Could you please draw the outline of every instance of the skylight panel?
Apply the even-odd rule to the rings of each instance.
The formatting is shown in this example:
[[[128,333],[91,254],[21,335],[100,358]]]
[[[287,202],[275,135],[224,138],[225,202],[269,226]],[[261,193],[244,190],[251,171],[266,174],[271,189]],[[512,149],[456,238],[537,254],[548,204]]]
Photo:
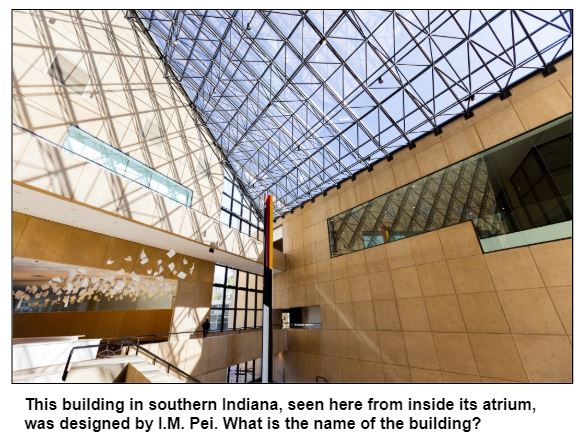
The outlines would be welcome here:
[[[136,11],[145,31],[150,34],[219,143],[234,171],[247,171],[240,178],[250,198],[259,205],[266,192],[275,193],[278,202],[277,215],[300,204],[307,199],[430,131],[532,72],[545,67],[572,50],[571,11],[450,10],[356,11],[352,10],[266,11],[156,11],[146,10]],[[278,168],[264,168],[270,162],[277,163]],[[298,179],[307,185],[298,190]]]

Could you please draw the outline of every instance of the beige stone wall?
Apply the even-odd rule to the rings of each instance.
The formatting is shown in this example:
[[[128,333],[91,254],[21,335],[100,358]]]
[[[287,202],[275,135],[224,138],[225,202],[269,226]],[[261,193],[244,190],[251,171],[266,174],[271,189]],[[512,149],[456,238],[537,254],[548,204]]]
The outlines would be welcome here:
[[[179,280],[174,309],[162,310],[110,311],[45,313],[14,313],[13,318],[15,337],[59,336],[84,334],[91,338],[112,337],[158,333],[200,331],[202,322],[209,312],[211,300],[214,271],[214,264],[177,253],[173,260],[178,270],[187,272],[193,261],[195,265],[193,275],[187,274],[186,280]],[[117,270],[122,262],[126,271],[144,275],[147,267],[139,264],[139,253],[144,249],[151,262],[166,258],[164,250],[14,212],[13,213],[13,256],[22,257],[96,268]],[[191,338],[193,333],[175,334],[171,335],[168,342],[149,344],[148,348],[163,358],[204,382],[224,382],[227,366],[258,358],[261,354],[261,330],[251,330],[227,334],[213,334],[206,338]],[[278,356],[287,349],[286,331],[276,330],[274,334],[274,353]],[[276,359],[274,374],[282,381],[283,375],[283,361]],[[170,279],[175,278],[166,267],[161,276]],[[130,255],[133,259],[130,263],[123,259]],[[183,266],[182,258],[187,259],[189,265]],[[108,259],[112,259],[114,264],[107,264]]]
[[[262,250],[261,242],[218,223],[223,182],[223,166],[206,128],[185,104],[185,99],[172,89],[164,76],[164,69],[154,50],[141,35],[135,33],[122,11],[79,10],[41,11],[13,11],[13,122],[45,138],[49,143],[13,127],[13,181],[53,193],[76,202],[80,202],[209,245],[256,261]],[[54,146],[50,142],[61,145],[65,139],[68,128],[72,124],[191,189],[193,193],[193,208],[188,208]],[[78,68],[73,77],[88,79],[87,86],[64,86],[48,74],[56,56]]]
[[[323,330],[289,330],[285,363],[287,380],[314,381],[315,375],[322,375],[333,381],[385,381],[389,382],[422,381],[570,381],[572,360],[571,265],[572,242],[567,240],[484,254],[469,223],[459,225],[331,259],[329,249],[326,219],[348,209],[572,111],[572,90],[571,61],[569,57],[558,64],[556,73],[548,77],[537,75],[513,88],[511,97],[503,101],[495,98],[475,110],[475,116],[468,120],[460,118],[445,126],[440,136],[429,135],[417,142],[417,148],[396,153],[393,161],[376,164],[372,172],[361,172],[355,181],[344,182],[339,190],[334,189],[279,221],[283,225],[284,251],[287,255],[287,270],[274,276],[274,295],[276,308],[321,304]]]

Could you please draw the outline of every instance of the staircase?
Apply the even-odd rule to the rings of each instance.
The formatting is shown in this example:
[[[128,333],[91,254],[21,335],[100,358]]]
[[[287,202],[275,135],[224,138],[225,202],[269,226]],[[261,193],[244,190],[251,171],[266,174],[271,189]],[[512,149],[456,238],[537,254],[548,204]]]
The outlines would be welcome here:
[[[29,358],[15,361],[13,372],[13,383],[173,383],[200,382],[170,363],[135,342],[124,339],[120,342],[116,343],[96,341],[92,343],[73,341],[69,339],[62,345],[69,346],[65,354],[60,347],[58,355],[53,355],[49,352],[55,351],[52,341],[48,341],[44,348],[39,341],[33,341],[35,347],[33,359]],[[38,360],[37,356],[43,356],[42,360]],[[29,365],[22,364],[26,361]]]

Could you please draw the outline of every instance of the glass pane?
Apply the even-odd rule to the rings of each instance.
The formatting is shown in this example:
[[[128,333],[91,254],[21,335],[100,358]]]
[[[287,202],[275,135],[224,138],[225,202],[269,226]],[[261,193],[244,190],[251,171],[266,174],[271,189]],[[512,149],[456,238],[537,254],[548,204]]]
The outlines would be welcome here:
[[[96,138],[75,126],[70,126],[62,147],[85,158],[118,175],[124,177],[175,201],[188,206],[192,203],[192,190],[158,172],[110,145]]]
[[[220,331],[221,329],[221,322],[222,310],[218,309],[211,309],[210,312],[210,330],[215,331]]]
[[[230,209],[231,197],[225,194],[222,194],[222,199],[221,204],[223,208]]]
[[[237,270],[230,268],[228,268],[227,271],[227,282],[226,280],[227,285],[231,286],[235,286],[237,282]]]
[[[236,294],[234,289],[226,289],[225,292],[225,308],[234,308],[235,304],[235,296]]]
[[[240,383],[245,383],[246,373],[246,363],[240,363],[238,367],[238,377],[237,382]]]
[[[238,290],[237,293],[237,308],[244,309],[246,308],[246,299],[247,299],[245,290]]]
[[[223,300],[224,288],[220,287],[213,287],[213,290],[211,303],[211,307],[221,307],[223,303]]]
[[[241,287],[246,288],[247,286],[247,277],[248,273],[243,271],[239,271],[238,282],[238,287]]]
[[[240,203],[241,199],[241,194],[239,188],[235,186],[233,190],[233,199],[239,201]]]
[[[255,379],[260,379],[261,377],[261,358],[259,358],[255,360]]]
[[[125,176],[130,179],[134,181],[139,183],[144,186],[149,187],[152,174],[152,170],[146,166],[141,164],[133,163],[128,165],[125,171]]]
[[[262,315],[263,317],[263,312],[262,310],[258,310],[257,312],[256,310],[256,327],[261,327],[263,324]]]
[[[255,307],[255,304],[256,294],[254,291],[249,291],[247,295],[247,308],[252,309],[256,308]]]
[[[248,284],[248,288],[253,289],[257,288],[256,287],[257,279],[257,275],[250,273],[249,272]]]
[[[220,222],[228,226],[230,223],[230,214],[225,211],[226,210],[221,210],[220,217]]]
[[[565,10],[497,11],[459,11],[449,14],[444,11],[426,10],[389,11],[385,10],[325,11],[268,11],[264,17],[252,11],[217,10],[207,15],[195,10],[137,10],[137,14],[171,66],[183,74],[181,83],[214,136],[228,153],[234,172],[252,200],[259,201],[267,186],[276,192],[276,216],[306,201],[316,193],[337,183],[412,140],[464,112],[469,101],[473,106],[495,95],[510,81],[515,82],[569,53],[573,50],[572,14]],[[467,47],[459,43],[466,35],[481,46],[484,57],[468,56]],[[385,59],[390,56],[393,61],[401,62],[397,77]],[[399,236],[420,228],[403,224]],[[422,39],[431,31],[437,36],[429,44]],[[439,68],[451,82],[446,82],[434,73]],[[240,201],[242,197],[236,188],[228,191]],[[353,243],[364,244],[359,232]],[[271,159],[280,159],[279,164],[271,165]],[[171,51],[167,51],[169,42],[175,42]],[[511,27],[519,20],[525,25]],[[272,102],[274,90],[279,100]],[[364,136],[364,131],[372,133],[372,138]],[[233,175],[226,169],[225,178]],[[314,162],[305,162],[308,155]],[[428,51],[433,59],[428,63]]]
[[[235,315],[235,311],[233,310],[225,310],[224,317],[225,315],[224,329],[227,330],[227,329],[231,330],[234,328],[234,324],[235,320],[234,319]]]
[[[236,328],[240,329],[241,328],[245,328],[245,310],[237,310],[236,327]]]
[[[224,285],[225,283],[225,271],[226,271],[225,267],[219,266],[221,265],[217,265],[215,266],[214,275],[214,283]]]

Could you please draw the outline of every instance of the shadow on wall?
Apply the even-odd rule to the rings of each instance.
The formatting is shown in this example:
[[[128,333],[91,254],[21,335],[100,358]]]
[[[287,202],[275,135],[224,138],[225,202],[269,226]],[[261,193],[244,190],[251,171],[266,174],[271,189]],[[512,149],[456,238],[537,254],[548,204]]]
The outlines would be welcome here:
[[[205,338],[187,339],[176,337],[167,342],[145,345],[149,350],[177,366],[182,370],[203,382],[225,382],[228,366],[255,359],[261,356],[261,330],[250,330],[230,334],[211,336]],[[287,348],[287,330],[274,330],[274,379],[279,382],[283,379],[283,360],[279,358]]]
[[[151,48],[134,31],[122,11],[14,11],[13,71],[14,123],[46,139],[45,141],[15,128],[13,135],[14,180],[198,241],[215,244],[219,248],[254,259],[258,257],[259,249],[257,241],[219,223],[223,177],[223,169],[207,132],[187,106],[184,98],[175,92],[164,77],[159,59]],[[193,207],[187,208],[55,147],[50,142],[63,145],[68,129],[73,124],[176,181],[193,190]]]

